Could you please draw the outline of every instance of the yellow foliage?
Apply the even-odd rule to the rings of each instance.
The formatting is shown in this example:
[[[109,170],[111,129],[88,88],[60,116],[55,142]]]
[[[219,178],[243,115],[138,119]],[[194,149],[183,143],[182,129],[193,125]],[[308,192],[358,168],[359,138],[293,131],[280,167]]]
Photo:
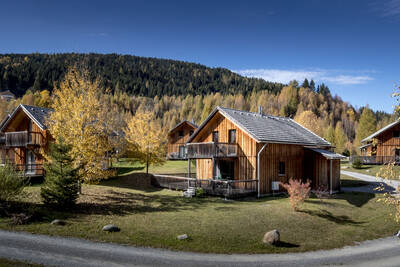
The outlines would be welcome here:
[[[96,182],[109,176],[110,172],[104,170],[106,166],[106,154],[113,149],[112,140],[115,135],[114,129],[110,123],[111,112],[105,103],[99,80],[91,81],[87,71],[80,72],[76,68],[72,68],[66,75],[64,81],[60,83],[59,87],[54,90],[52,107],[54,110],[49,119],[49,128],[52,135],[55,139],[62,138],[66,144],[70,144],[72,147],[71,153],[76,164],[82,167],[81,177],[88,183]]]
[[[323,123],[312,111],[308,110],[302,112],[294,117],[294,120],[303,126],[316,134],[320,136],[322,136],[324,131],[324,127]]]
[[[127,120],[127,126],[124,130],[125,136],[128,146],[127,151],[142,163],[146,164],[146,173],[148,173],[148,166],[161,164],[165,162],[166,152],[166,134],[162,131],[160,123],[156,121],[153,113],[149,112],[138,112]]]

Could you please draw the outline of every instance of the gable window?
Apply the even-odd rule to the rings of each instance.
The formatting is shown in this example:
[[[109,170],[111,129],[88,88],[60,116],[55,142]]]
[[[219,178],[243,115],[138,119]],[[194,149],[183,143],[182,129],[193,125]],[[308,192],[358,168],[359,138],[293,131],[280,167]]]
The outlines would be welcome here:
[[[283,161],[279,162],[278,173],[278,175],[282,176],[285,175],[285,162],[281,162]]]
[[[234,129],[230,129],[232,130],[229,130],[228,142],[231,144],[236,143],[236,130]]]
[[[396,138],[400,138],[400,131],[393,131],[393,137]]]
[[[178,137],[183,137],[184,136],[184,132],[182,131],[178,131]]]
[[[216,143],[217,143],[219,139],[219,135],[218,131],[213,131],[212,134],[212,141]]]

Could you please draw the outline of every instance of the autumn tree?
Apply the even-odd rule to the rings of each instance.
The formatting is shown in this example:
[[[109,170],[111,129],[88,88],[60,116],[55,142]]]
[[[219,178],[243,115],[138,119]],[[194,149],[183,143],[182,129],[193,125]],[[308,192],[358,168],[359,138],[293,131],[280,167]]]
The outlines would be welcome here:
[[[335,142],[334,144],[336,148],[335,149],[336,152],[339,153],[343,153],[345,150],[346,149],[347,137],[343,129],[341,121],[340,123],[339,121],[336,125],[334,133],[335,138]]]
[[[306,110],[295,116],[294,120],[303,126],[316,134],[321,136],[323,132],[323,126],[321,121],[312,111],[308,110]]]
[[[65,77],[64,81],[54,90],[52,107],[55,111],[51,113],[49,120],[49,129],[52,135],[56,139],[62,139],[66,144],[71,146],[71,155],[74,160],[74,164],[81,167],[80,175],[85,181],[90,183],[98,181],[111,175],[111,171],[105,170],[106,161],[106,157],[114,148],[112,140],[119,135],[118,134],[112,124],[114,114],[104,100],[104,95],[101,89],[99,80],[91,80],[87,71],[81,71],[76,68],[71,68]]]
[[[158,165],[165,162],[166,152],[166,133],[162,130],[159,122],[155,118],[153,112],[138,112],[127,120],[127,125],[124,130],[125,136],[127,142],[129,155],[146,165],[146,173],[148,173],[148,169],[150,165]]]
[[[367,137],[376,131],[376,118],[371,109],[367,106],[363,109],[360,118],[356,132],[355,145],[357,147],[361,145],[361,140]]]

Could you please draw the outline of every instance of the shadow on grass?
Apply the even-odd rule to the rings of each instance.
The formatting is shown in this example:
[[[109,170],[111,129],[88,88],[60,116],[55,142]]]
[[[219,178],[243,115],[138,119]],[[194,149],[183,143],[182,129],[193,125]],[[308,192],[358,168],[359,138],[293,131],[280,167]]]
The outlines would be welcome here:
[[[345,200],[350,204],[357,207],[361,207],[368,203],[371,199],[375,198],[375,194],[371,193],[357,192],[352,192],[350,193],[340,193],[335,195],[335,199],[341,199]]]
[[[299,245],[286,242],[282,241],[279,241],[278,243],[274,245],[274,246],[282,248],[295,248],[300,247]]]
[[[310,215],[312,216],[316,216],[330,221],[338,224],[345,225],[360,225],[364,223],[365,222],[358,222],[353,220],[349,217],[346,215],[334,215],[330,212],[326,210],[299,210],[299,212],[305,213]]]

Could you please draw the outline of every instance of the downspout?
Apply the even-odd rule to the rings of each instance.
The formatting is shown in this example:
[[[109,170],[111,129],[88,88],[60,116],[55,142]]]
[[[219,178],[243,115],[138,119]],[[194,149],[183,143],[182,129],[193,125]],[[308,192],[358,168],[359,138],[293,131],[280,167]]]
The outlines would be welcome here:
[[[258,191],[257,197],[259,198],[261,196],[260,191],[260,156],[263,150],[264,150],[267,145],[267,144],[266,142],[257,154],[257,193]]]

